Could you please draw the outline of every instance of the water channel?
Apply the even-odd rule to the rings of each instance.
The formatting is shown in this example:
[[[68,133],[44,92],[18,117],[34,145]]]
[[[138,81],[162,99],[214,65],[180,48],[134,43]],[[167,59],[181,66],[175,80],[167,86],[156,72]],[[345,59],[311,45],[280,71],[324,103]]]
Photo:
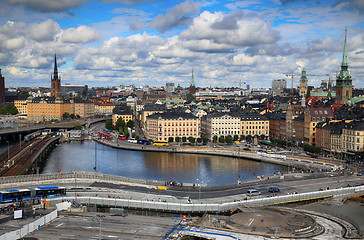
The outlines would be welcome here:
[[[227,157],[204,155],[163,153],[132,151],[111,148],[91,141],[62,143],[52,151],[47,161],[42,173],[53,173],[58,172],[60,168],[62,172],[77,171],[94,171],[95,163],[95,152],[96,154],[96,170],[101,173],[127,177],[166,181],[172,181],[188,183],[199,183],[209,185],[222,185],[236,183],[238,180],[240,168],[240,177],[241,181],[254,179],[259,175],[270,176],[277,172],[283,172],[287,171],[287,167],[274,164]]]

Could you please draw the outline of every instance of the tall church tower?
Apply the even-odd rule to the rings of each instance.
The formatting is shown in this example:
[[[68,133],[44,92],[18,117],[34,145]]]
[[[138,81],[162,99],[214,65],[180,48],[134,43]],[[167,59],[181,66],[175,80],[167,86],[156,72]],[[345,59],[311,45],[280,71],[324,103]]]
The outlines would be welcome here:
[[[196,89],[194,79],[193,69],[192,71],[192,75],[191,82],[189,89],[189,93],[191,94],[195,94],[196,93]]]
[[[306,98],[307,93],[307,89],[308,81],[306,74],[306,70],[304,69],[303,68],[300,80],[300,94],[299,94],[302,99],[302,97]]]
[[[51,79],[51,97],[61,97],[61,80],[58,74],[58,71],[56,58],[56,54],[55,53],[54,64],[54,70],[53,77]]]
[[[351,103],[349,101],[352,97],[352,89],[353,87],[352,82],[352,78],[348,70],[347,53],[347,27],[345,30],[345,38],[344,45],[343,56],[340,73],[337,77],[336,84],[336,103],[341,104],[347,104]]]

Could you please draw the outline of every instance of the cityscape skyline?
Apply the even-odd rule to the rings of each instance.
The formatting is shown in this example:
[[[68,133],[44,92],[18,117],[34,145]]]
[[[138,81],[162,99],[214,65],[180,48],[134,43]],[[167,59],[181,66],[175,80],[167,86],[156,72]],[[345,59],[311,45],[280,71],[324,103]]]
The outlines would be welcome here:
[[[192,69],[197,87],[220,86],[239,87],[239,82],[245,83],[254,88],[271,86],[272,80],[279,79],[287,79],[287,88],[291,87],[290,77],[285,75],[295,72],[294,87],[299,86],[299,79],[302,69],[306,68],[309,85],[319,86],[322,80],[328,80],[327,74],[339,73],[343,51],[345,27],[348,27],[347,52],[349,70],[353,77],[353,85],[357,88],[363,88],[364,66],[364,24],[362,20],[364,11],[364,2],[359,0],[343,1],[323,1],[319,2],[272,0],[231,2],[227,1],[145,1],[141,0],[99,1],[80,0],[76,1],[14,1],[3,0],[0,9],[0,66],[6,87],[27,86],[49,87],[55,53],[57,53],[58,70],[62,78],[62,84],[86,84],[91,87],[127,85],[144,86],[161,86],[170,81],[185,87],[190,85]]]

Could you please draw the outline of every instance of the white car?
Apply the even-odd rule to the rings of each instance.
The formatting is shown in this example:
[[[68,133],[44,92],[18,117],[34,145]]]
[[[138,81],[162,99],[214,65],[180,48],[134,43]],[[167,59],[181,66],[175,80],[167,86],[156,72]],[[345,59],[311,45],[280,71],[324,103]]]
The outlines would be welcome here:
[[[128,142],[131,143],[137,143],[137,140],[135,139],[129,139]]]

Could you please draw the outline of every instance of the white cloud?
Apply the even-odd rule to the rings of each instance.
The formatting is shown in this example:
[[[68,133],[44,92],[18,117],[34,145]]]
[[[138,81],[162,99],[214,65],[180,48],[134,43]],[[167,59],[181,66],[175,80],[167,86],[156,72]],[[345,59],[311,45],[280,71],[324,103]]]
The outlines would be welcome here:
[[[64,42],[77,43],[86,43],[88,42],[97,40],[99,38],[99,34],[96,30],[86,26],[80,26],[77,28],[70,28],[66,30],[62,33],[61,37]]]
[[[3,42],[2,42],[1,46],[6,49],[8,50],[12,50],[20,48],[24,46],[25,39],[22,37],[17,37],[19,38],[14,38],[8,39]]]
[[[32,24],[29,26],[29,30],[30,38],[31,38],[37,41],[49,41],[53,40],[56,34],[60,32],[60,25],[52,20],[48,19],[47,20],[42,22],[38,24]]]
[[[35,10],[43,12],[52,12],[63,11],[68,9],[77,7],[83,4],[89,0],[5,0],[5,2],[9,2],[10,4],[17,5],[22,5],[29,9]]]

